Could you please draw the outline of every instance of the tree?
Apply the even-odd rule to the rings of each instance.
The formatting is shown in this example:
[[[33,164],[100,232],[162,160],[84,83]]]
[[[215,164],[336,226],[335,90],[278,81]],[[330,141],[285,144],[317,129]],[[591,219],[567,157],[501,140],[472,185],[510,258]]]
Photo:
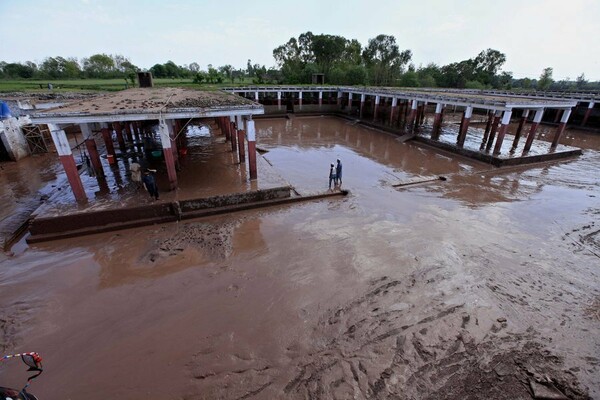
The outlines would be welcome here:
[[[311,49],[316,63],[322,73],[328,75],[331,69],[335,63],[339,63],[343,58],[346,47],[347,40],[341,36],[327,35],[324,34],[312,36],[312,40]]]
[[[404,66],[412,59],[412,54],[410,50],[400,51],[394,36],[381,34],[374,38],[369,40],[367,47],[363,51],[363,58],[366,64],[369,69],[370,75],[369,79],[371,84],[378,85],[388,85],[394,82],[400,75]]]
[[[233,72],[233,67],[230,65],[225,65],[218,68],[219,72],[225,77],[230,80],[231,80],[232,85],[234,83]]]
[[[28,78],[32,78],[35,71],[32,67],[24,64],[18,63],[5,63],[2,69],[3,70],[3,74],[5,78],[22,78],[26,79]]]
[[[477,80],[485,85],[492,85],[495,77],[499,70],[506,60],[505,54],[500,52],[500,51],[489,48],[488,49],[480,52],[473,61],[474,71]]]
[[[583,72],[581,75],[576,78],[576,85],[577,89],[584,89],[588,82],[585,78],[585,74]]]
[[[194,62],[193,62],[188,65],[189,70],[193,73],[196,73],[200,71],[200,67],[198,63]]]
[[[109,56],[105,54],[95,54],[90,57],[83,60],[83,69],[86,75],[91,78],[106,78],[110,76],[114,72],[115,68],[115,63],[113,59]]]
[[[543,71],[537,83],[537,88],[540,90],[547,90],[554,81],[552,78],[553,71],[553,67],[548,67],[543,70]]]

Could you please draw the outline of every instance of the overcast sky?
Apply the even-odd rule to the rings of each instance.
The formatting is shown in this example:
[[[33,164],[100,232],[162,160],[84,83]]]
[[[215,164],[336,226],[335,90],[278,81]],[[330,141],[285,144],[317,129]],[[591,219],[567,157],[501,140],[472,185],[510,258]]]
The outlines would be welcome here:
[[[232,0],[0,0],[0,61],[15,62],[31,61],[38,62],[49,56],[58,56],[83,58],[97,53],[122,54],[144,69],[171,60],[180,65],[196,62],[205,70],[208,63],[217,66],[230,64],[237,68],[245,67],[248,59],[255,63],[274,66],[273,49],[304,32],[334,34],[357,40],[365,47],[369,39],[382,33],[395,36],[400,49],[412,49],[414,65],[432,62],[442,65],[475,57],[482,49],[493,48],[506,54],[507,61],[502,70],[513,72],[515,78],[532,77],[537,78],[545,67],[554,67],[554,79],[575,78],[582,73],[590,80],[600,80],[600,0],[536,0],[404,1],[306,0],[302,1]]]

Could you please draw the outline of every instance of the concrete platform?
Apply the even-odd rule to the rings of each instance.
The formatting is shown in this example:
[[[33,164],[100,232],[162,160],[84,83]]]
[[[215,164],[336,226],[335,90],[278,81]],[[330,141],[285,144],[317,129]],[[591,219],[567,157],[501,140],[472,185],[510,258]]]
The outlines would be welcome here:
[[[179,189],[172,191],[164,191],[169,186],[164,165],[157,163],[147,165],[157,169],[156,178],[161,198],[157,202],[140,186],[131,180],[129,167],[132,162],[140,160],[141,155],[133,150],[118,155],[116,165],[110,165],[103,159],[103,166],[106,176],[106,180],[100,180],[87,174],[85,168],[81,171],[82,182],[89,200],[84,204],[77,204],[66,182],[43,204],[32,213],[29,229],[31,235],[27,240],[31,242],[145,225],[172,221],[197,215],[200,210],[222,208],[225,213],[228,206],[261,202],[290,197],[291,187],[261,156],[257,154],[258,180],[250,181],[247,176],[247,163],[238,163],[236,153],[232,153],[230,144],[221,136],[196,138],[178,174]]]

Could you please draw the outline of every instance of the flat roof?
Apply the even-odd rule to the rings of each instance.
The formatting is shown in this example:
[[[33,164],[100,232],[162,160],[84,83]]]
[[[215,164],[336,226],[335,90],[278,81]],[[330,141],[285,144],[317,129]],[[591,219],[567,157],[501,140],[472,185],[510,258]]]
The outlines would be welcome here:
[[[213,117],[236,115],[245,115],[264,114],[263,106],[245,98],[221,91],[206,91],[190,89],[165,87],[166,88],[134,88],[112,93],[104,94],[91,98],[67,103],[59,107],[31,112],[30,116],[33,124],[46,123],[81,123],[153,120],[162,118],[169,119]]]
[[[530,96],[525,96],[521,94],[511,94],[506,92],[498,93],[488,93],[484,91],[437,88],[408,88],[386,87],[332,86],[284,86],[250,87],[233,87],[222,89],[231,92],[299,92],[338,91],[375,96],[390,97],[436,103],[442,103],[447,105],[470,106],[477,108],[493,110],[526,109],[538,109],[547,108],[562,109],[571,108],[577,105],[578,99],[565,98]]]

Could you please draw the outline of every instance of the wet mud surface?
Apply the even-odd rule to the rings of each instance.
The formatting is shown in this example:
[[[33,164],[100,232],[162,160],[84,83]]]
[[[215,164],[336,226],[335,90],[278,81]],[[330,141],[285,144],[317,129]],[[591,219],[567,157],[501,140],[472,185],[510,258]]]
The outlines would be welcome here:
[[[76,398],[275,399],[386,399],[529,399],[547,394],[573,399],[600,398],[600,322],[598,311],[600,304],[600,136],[567,130],[564,143],[584,148],[584,156],[567,162],[501,169],[435,151],[340,119],[315,118],[256,120],[258,142],[265,160],[302,194],[326,191],[328,166],[339,157],[344,165],[343,187],[352,193],[346,197],[46,243],[29,247],[21,242],[0,259],[0,345],[4,353],[35,350],[43,355],[46,372],[32,385],[32,392],[45,399]],[[25,376],[19,364],[0,367],[0,383],[19,387]],[[396,188],[394,184],[427,180],[443,174],[447,179]]]

